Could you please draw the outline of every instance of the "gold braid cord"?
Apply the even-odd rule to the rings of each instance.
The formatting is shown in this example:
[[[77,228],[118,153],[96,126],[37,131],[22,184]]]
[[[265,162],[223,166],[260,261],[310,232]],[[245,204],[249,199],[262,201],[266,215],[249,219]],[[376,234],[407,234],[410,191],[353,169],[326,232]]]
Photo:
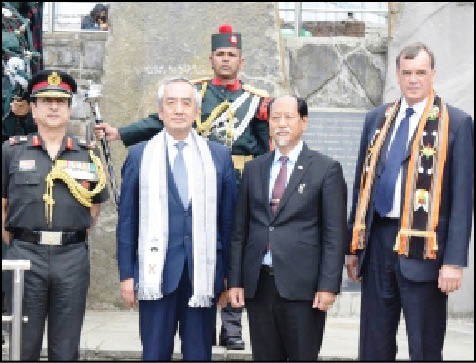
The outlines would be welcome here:
[[[235,115],[235,111],[230,108],[231,104],[229,101],[225,100],[214,108],[207,119],[203,123],[201,120],[201,115],[198,116],[196,120],[196,130],[199,135],[206,137],[210,134],[211,127],[216,118],[220,116],[224,112],[228,110],[228,125],[225,137],[227,143],[231,147],[233,140],[233,119]],[[202,86],[200,91],[201,99],[204,99],[207,88],[208,83],[206,82],[202,82]]]
[[[233,143],[234,132],[233,123],[233,119],[235,115],[235,111],[234,111],[230,108],[228,108],[228,128],[227,126],[225,141],[227,146],[231,148]]]
[[[197,122],[197,129],[196,129],[199,134],[203,136],[208,136],[213,122],[215,119],[230,107],[231,103],[225,100],[220,104],[214,108],[205,122]],[[231,119],[229,114],[229,120]]]
[[[54,179],[60,179],[67,185],[71,193],[79,203],[89,208],[92,204],[92,198],[103,190],[106,184],[106,176],[100,158],[95,155],[91,149],[90,152],[90,157],[94,164],[98,175],[98,182],[94,189],[90,191],[75,180],[67,171],[55,164],[50,172],[46,177],[46,193],[42,196],[45,204],[45,213],[48,224],[51,224],[52,220],[53,207],[55,203],[53,196],[53,191]]]
[[[201,91],[200,92],[201,100],[203,101],[207,88],[208,83],[206,81],[202,83]],[[202,125],[201,118],[201,112],[197,117],[196,122],[197,128],[197,132],[200,134],[202,133],[199,131],[198,130],[201,129]]]

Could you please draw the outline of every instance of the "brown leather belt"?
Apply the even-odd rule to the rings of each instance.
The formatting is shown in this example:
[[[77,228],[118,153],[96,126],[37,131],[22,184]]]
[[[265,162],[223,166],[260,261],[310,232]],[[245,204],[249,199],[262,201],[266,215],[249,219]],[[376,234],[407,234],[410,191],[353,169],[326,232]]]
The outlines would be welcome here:
[[[85,230],[79,231],[68,232],[54,231],[34,231],[26,229],[15,229],[13,232],[13,238],[19,240],[33,243],[43,245],[66,245],[80,243],[86,241],[87,234]]]

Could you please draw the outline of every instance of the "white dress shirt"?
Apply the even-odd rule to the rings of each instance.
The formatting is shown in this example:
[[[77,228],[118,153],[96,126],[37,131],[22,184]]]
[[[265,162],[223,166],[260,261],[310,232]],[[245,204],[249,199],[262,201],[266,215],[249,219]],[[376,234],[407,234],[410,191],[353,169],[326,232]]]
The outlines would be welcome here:
[[[271,167],[269,185],[269,192],[268,199],[270,203],[271,197],[273,188],[278,175],[281,168],[282,163],[279,159],[283,154],[276,148],[273,162]],[[287,174],[286,185],[287,186],[295,166],[300,153],[301,153],[303,146],[303,141],[301,140],[288,154],[288,159],[286,163],[287,170]],[[272,260],[271,249],[264,256],[262,264],[272,266]]]

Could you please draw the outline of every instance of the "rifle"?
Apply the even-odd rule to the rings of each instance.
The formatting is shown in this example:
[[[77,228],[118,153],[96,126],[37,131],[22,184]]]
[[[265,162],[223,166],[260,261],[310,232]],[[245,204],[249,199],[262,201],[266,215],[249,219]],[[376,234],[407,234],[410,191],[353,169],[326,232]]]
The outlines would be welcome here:
[[[105,137],[100,140],[104,157],[107,165],[112,192],[113,192],[116,209],[118,209],[119,205],[119,193],[116,184],[115,175],[113,165],[111,159],[109,145]],[[95,123],[98,124],[102,123],[102,119],[100,114],[99,103],[98,102],[102,95],[101,94],[100,85],[90,83],[89,88],[85,95],[85,102],[89,103],[93,114],[95,118]]]

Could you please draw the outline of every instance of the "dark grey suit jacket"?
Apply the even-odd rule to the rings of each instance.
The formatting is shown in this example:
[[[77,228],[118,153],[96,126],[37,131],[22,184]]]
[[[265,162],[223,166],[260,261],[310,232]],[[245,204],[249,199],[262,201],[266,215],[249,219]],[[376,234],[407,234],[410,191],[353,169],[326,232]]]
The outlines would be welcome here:
[[[316,291],[340,292],[345,248],[346,226],[346,188],[341,165],[323,154],[310,150],[305,143],[290,178],[276,215],[272,213],[269,202],[269,178],[274,152],[262,155],[248,162],[245,166],[237,204],[231,246],[228,287],[244,287],[246,299],[255,296],[262,261],[268,242],[272,253],[275,280],[277,289],[282,298],[297,300],[312,300]]]

